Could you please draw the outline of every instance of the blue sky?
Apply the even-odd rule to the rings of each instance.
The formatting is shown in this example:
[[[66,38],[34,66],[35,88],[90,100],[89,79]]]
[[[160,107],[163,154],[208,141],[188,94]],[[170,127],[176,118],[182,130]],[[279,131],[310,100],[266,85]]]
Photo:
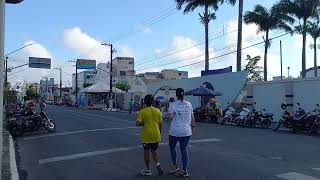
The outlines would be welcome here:
[[[165,10],[175,5],[174,0],[145,0],[135,1],[129,0],[107,1],[100,0],[82,1],[75,0],[61,1],[54,1],[26,0],[18,5],[6,5],[6,52],[13,50],[29,42],[35,42],[39,44],[29,47],[13,56],[8,66],[14,66],[26,60],[28,56],[50,56],[53,60],[53,66],[62,66],[67,73],[73,73],[73,64],[66,61],[79,57],[96,59],[100,62],[106,62],[108,58],[108,49],[100,46],[88,55],[88,51],[100,41],[110,42],[113,37],[124,34],[133,27],[140,26],[140,31],[118,41],[111,41],[114,45],[118,55],[135,56],[136,64],[146,61],[150,63],[135,67],[139,72],[160,70],[166,68],[174,68],[202,60],[203,45],[192,47],[203,42],[204,27],[199,21],[198,13],[201,9],[186,15],[181,11],[172,11],[173,14],[149,27],[144,22],[154,16],[158,16]],[[212,39],[210,43],[211,49],[211,58],[231,51],[233,47],[227,47],[235,44],[236,32],[236,27],[238,8],[227,5],[223,5],[216,14],[217,19],[209,24]],[[300,69],[301,49],[299,48],[300,36],[282,37],[284,48],[284,67],[291,66],[291,74],[297,76]],[[40,77],[46,75],[58,78],[58,72],[51,70],[26,69],[19,74],[17,70],[8,78],[12,81],[39,81]],[[279,39],[273,42],[270,52],[268,65],[270,77],[278,75]],[[262,40],[261,35],[256,35],[256,26],[244,26],[245,46]],[[235,63],[235,56],[231,55],[216,59],[210,63],[212,68],[221,68]],[[269,0],[245,0],[244,10],[252,10],[256,3],[269,7],[277,1]],[[180,69],[190,71],[190,76],[198,76],[204,64],[200,64]],[[263,56],[263,44],[246,50],[242,54],[259,55]],[[69,84],[71,78],[65,73],[64,84]],[[312,52],[308,48],[308,57],[312,58]],[[312,59],[308,59],[308,65],[312,66]],[[280,35],[281,31],[276,31],[274,35]],[[161,59],[156,57],[167,56]],[[171,54],[165,54],[170,50]]]

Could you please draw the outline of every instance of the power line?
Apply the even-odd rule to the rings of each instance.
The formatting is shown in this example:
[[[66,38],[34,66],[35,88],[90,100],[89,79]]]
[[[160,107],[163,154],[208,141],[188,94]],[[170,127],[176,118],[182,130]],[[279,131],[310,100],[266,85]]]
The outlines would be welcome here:
[[[130,33],[126,32],[114,37],[112,42],[116,41],[114,40],[119,40],[129,36],[129,35],[133,35],[132,32],[135,28],[136,33],[141,31],[142,29],[142,27],[149,27],[154,24],[159,22],[174,14],[168,14],[167,10],[168,11],[169,9],[169,13],[170,12],[174,10],[172,8],[175,6],[171,6],[165,10],[160,12],[160,16],[158,15],[154,16],[146,21],[140,25],[138,25],[139,29],[136,28],[138,27],[134,27],[130,29],[129,28]],[[97,44],[90,49],[87,53],[85,53],[78,55],[75,59],[79,58],[84,55],[89,55],[96,50],[97,47],[101,45],[100,41],[99,44]],[[106,40],[101,43],[109,41],[109,40]]]
[[[184,50],[190,49],[194,47],[198,46],[204,43],[204,41],[202,35],[200,36],[191,40],[195,41],[195,44],[193,44],[193,42],[188,43],[183,45],[178,46],[174,48],[168,49],[164,51],[161,51],[160,53],[156,53],[152,56],[146,57],[147,58],[142,58],[142,60],[146,59],[150,59],[153,58],[159,54],[164,54],[169,55],[173,53],[174,55],[177,50],[175,49],[179,49],[181,48],[188,47]],[[224,33],[225,29],[224,25],[216,31],[219,31],[217,32],[213,32],[209,33],[210,37],[209,40],[212,40],[217,39],[224,36],[229,35]],[[141,62],[138,64],[135,66],[139,66],[146,63],[146,62],[150,62],[150,60]],[[215,36],[220,34],[221,32],[222,36]],[[230,34],[235,30],[231,30]],[[211,36],[212,34],[213,36],[213,37]],[[181,51],[183,50],[178,50]],[[158,56],[157,58],[159,58]],[[193,46],[190,46],[191,45]],[[140,59],[141,61],[141,58]]]
[[[175,47],[180,50],[177,50],[173,51],[162,56],[156,58],[157,60],[174,55],[187,50],[194,48],[203,44],[204,44],[205,41],[200,41],[202,42],[199,42],[191,46],[186,46],[188,45],[184,46],[187,48],[180,49],[180,47]],[[146,61],[135,66],[139,66],[154,62],[154,60],[148,60],[150,61]],[[223,35],[219,36],[211,37],[210,40],[215,40],[225,36],[226,35]],[[183,47],[182,45],[181,47]]]
[[[184,58],[188,58],[187,60],[171,62],[170,61],[175,59],[177,58],[169,58],[168,60],[164,61],[161,62],[163,63],[159,65],[159,63],[156,67],[161,67],[174,64],[179,63],[186,61],[192,60],[198,58],[202,56],[203,55],[199,55],[199,56],[194,57],[194,55],[192,59],[192,56],[182,57]],[[214,48],[214,52],[217,53],[215,52],[223,51],[228,48],[229,49],[236,46],[237,43],[235,41],[234,43],[230,43],[226,46],[224,46],[220,49],[218,49]],[[155,67],[149,67],[147,68],[138,69],[137,71],[144,71],[149,69],[153,69]],[[256,38],[254,39],[253,39],[249,41],[247,41],[248,43],[253,42],[257,42],[258,39],[260,43],[260,38]],[[281,33],[277,33],[275,34],[279,34]]]
[[[209,61],[215,59],[229,55],[237,52],[237,50],[233,51],[232,51],[228,53],[218,56],[214,57],[209,59]],[[205,61],[201,61],[197,62],[190,64],[182,66],[175,68],[173,69],[177,69],[190,66],[204,62]],[[243,50],[259,45],[265,43],[265,41],[261,41],[263,42],[256,43],[254,44],[241,49],[242,50]],[[271,41],[271,40],[279,38],[286,35],[290,34],[290,32],[284,34],[274,37],[275,38],[270,38],[269,41]]]

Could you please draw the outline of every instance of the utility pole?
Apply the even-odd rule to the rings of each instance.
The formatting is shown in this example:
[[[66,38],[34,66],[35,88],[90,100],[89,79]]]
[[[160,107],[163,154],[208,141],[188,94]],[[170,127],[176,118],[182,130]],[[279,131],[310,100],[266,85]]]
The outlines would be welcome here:
[[[5,36],[4,38],[5,28],[5,0],[0,0],[0,58],[2,62],[4,59],[4,44]],[[3,92],[4,88],[3,83],[3,75],[0,75],[0,116],[0,152],[1,150],[0,157],[0,162],[2,162],[3,143],[3,137],[2,139],[3,129],[3,123],[4,119],[3,114]],[[3,72],[4,68],[4,63],[0,62],[0,72],[4,73]],[[2,174],[2,166],[0,163],[0,177]]]
[[[60,88],[60,99],[62,99],[62,68],[53,68],[60,71],[60,86],[59,84]]]
[[[290,66],[288,66],[288,78],[289,80],[290,72]]]
[[[8,79],[8,57],[5,57],[5,87],[7,87]]]
[[[109,102],[109,107],[113,108],[113,74],[112,76],[113,72],[112,73],[113,69],[113,61],[112,63],[113,57],[113,53],[116,51],[113,49],[113,45],[110,43],[103,43],[100,45],[106,46],[110,46],[110,77],[109,81],[110,80],[109,84],[110,84]]]
[[[280,39],[280,56],[281,70],[281,81],[283,78],[283,67],[282,54],[282,42]]]
[[[76,62],[76,73],[75,77],[76,75],[75,80],[76,81],[75,84],[76,82],[75,87],[75,91],[76,95],[75,98],[76,96],[75,102],[77,106],[78,102],[78,74],[77,61]]]

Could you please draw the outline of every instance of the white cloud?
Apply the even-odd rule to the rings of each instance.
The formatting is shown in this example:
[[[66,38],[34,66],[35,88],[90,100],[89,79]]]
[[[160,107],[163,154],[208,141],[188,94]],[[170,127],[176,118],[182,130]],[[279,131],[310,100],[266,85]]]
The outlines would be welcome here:
[[[45,47],[41,44],[32,40],[25,42],[24,45],[33,44],[10,56],[9,55],[8,63],[8,67],[15,67],[26,63],[29,61],[29,57],[51,58],[51,67],[54,67],[55,63],[53,56],[46,47]],[[26,66],[19,68],[15,69],[8,73],[8,80],[14,84],[18,82],[28,81],[35,82],[39,82],[41,77],[43,76],[47,76],[48,74],[51,70],[41,69],[36,69],[30,68],[27,66]]]
[[[97,61],[97,63],[104,63],[109,61],[110,59],[110,46],[103,46],[101,45],[101,41],[92,37],[84,32],[78,27],[75,27],[70,29],[66,29],[64,32],[64,43],[67,48],[71,49],[78,54],[79,54],[78,58],[85,58],[92,59]],[[119,48],[119,56],[134,56],[134,54],[133,50],[129,47],[125,45],[120,45],[117,47],[112,47],[115,49]]]
[[[97,40],[94,38],[83,32],[82,31],[79,27],[75,27],[70,29],[66,29],[64,32],[64,43],[67,48],[71,49],[77,53],[78,55],[79,53],[79,58],[86,58],[90,59],[97,60],[98,64],[100,62],[104,62],[109,61],[110,47],[108,46],[103,46],[101,45],[101,41]]]
[[[243,24],[243,36],[242,49],[256,43],[263,41],[263,33],[257,34],[258,30],[257,26],[253,24]],[[261,58],[259,65],[263,67],[264,51],[264,44],[252,47],[242,50],[242,69],[244,69],[246,65],[246,58],[249,54],[251,57],[260,56]],[[276,76],[280,75],[279,55],[271,53],[269,48],[268,57],[268,79],[272,78],[272,76]],[[237,28],[237,20],[233,20],[228,23],[228,29],[226,40],[226,44],[231,45],[228,52],[236,51],[237,49],[236,45],[237,41],[237,33],[232,31]],[[236,71],[236,53],[231,54],[216,60],[217,63],[212,62],[215,68],[224,68],[228,66],[232,66],[234,71]],[[227,52],[222,52],[223,54]]]
[[[146,34],[152,34],[152,29],[148,27],[141,25],[139,26],[141,31]]]
[[[132,49],[129,47],[125,45],[120,45],[119,48],[120,49],[119,56],[130,57],[134,57],[134,54],[133,49]]]

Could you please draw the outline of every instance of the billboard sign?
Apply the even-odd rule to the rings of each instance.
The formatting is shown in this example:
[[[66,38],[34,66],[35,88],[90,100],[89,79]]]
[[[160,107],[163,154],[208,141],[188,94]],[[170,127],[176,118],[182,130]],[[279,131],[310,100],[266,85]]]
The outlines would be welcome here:
[[[50,69],[51,69],[51,59],[49,58],[43,58],[33,57],[29,57],[29,67],[32,68]]]
[[[76,65],[78,70],[79,69],[96,69],[96,60],[79,59],[78,59]]]

